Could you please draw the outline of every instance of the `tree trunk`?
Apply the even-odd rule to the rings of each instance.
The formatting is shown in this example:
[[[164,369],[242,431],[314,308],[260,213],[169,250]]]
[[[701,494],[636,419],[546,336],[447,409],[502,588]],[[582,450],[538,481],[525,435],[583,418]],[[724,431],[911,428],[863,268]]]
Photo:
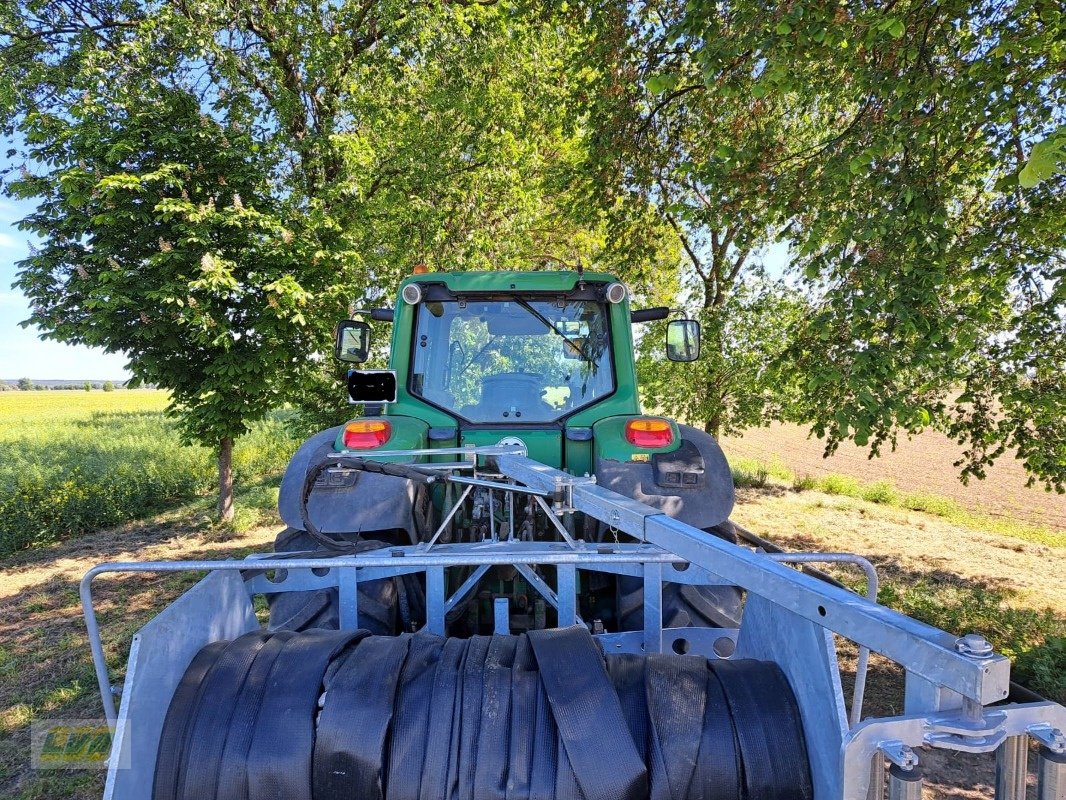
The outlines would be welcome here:
[[[224,522],[231,521],[234,515],[232,459],[233,447],[233,439],[229,437],[224,437],[219,441],[218,460],[219,497],[217,506],[219,521]]]
[[[717,439],[721,426],[721,417],[719,413],[715,413],[706,422],[704,428],[706,432]],[[708,390],[710,390],[711,386],[708,386]]]

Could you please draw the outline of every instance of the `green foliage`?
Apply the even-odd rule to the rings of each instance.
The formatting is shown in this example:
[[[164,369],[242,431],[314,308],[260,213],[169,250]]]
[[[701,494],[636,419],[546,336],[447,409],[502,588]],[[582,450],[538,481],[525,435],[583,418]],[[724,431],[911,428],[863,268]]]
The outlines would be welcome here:
[[[846,437],[877,452],[900,432],[937,426],[965,446],[961,475],[979,477],[993,460],[1016,451],[1032,478],[1055,490],[1066,490],[1066,280],[1061,267],[1066,176],[1048,169],[1066,113],[1066,87],[1062,70],[1065,15],[1033,0],[876,3],[862,5],[731,3],[728,8],[703,0],[651,0],[623,5],[586,4],[591,42],[578,56],[600,126],[590,139],[589,171],[611,185],[597,194],[607,214],[626,214],[619,196],[649,198],[683,244],[689,276],[704,289],[703,306],[714,309],[762,247],[775,240],[791,246],[790,278],[801,283],[812,307],[787,330],[788,348],[773,363],[769,384],[795,404],[790,412],[827,439],[829,453]],[[1049,176],[1032,190],[1019,191],[1023,142],[1045,140],[1029,173]]]
[[[1048,137],[1034,145],[1029,158],[1019,174],[1019,182],[1025,188],[1034,188],[1042,182],[1049,179],[1066,168],[1066,126],[1062,126]]]
[[[832,449],[846,437],[877,452],[899,433],[936,426],[964,445],[961,474],[976,477],[1005,453],[1017,453],[1035,482],[1066,490],[1066,300],[1061,261],[1065,176],[1058,168],[1064,119],[1064,14],[1034,0],[781,5],[680,0],[543,4],[362,2],[262,4],[254,1],[94,2],[98,26],[67,0],[19,0],[0,9],[0,120],[23,139],[25,167],[5,188],[40,205],[25,224],[45,245],[25,262],[18,281],[33,303],[31,322],[57,339],[128,352],[137,377],[170,388],[187,439],[218,443],[320,380],[331,326],[352,299],[360,307],[381,301],[413,262],[451,269],[589,265],[620,270],[640,297],[701,310],[710,362],[677,392],[653,387],[664,408],[718,430],[783,416],[808,422]],[[774,320],[774,307],[734,298],[754,289],[764,254],[774,245],[791,247],[788,285],[802,288],[803,310],[758,328],[766,343],[748,347],[736,319]]]
[[[0,410],[0,555],[95,531],[156,512],[177,501],[211,490],[216,466],[212,451],[198,446],[182,446],[177,426],[162,413],[168,398],[161,392],[125,392],[95,395],[96,400],[75,400],[65,393],[23,398],[18,393],[5,394]],[[258,424],[236,445],[234,467],[238,481],[248,481],[280,471],[298,443],[286,435],[284,415],[274,414]]]
[[[580,131],[560,122],[569,87],[563,56],[581,43],[561,27],[488,4],[320,3],[308,0],[276,7],[253,2],[105,3],[107,24],[96,26],[66,0],[6,5],[1,28],[5,126],[23,134],[25,167],[4,188],[39,205],[24,223],[44,244],[21,265],[18,285],[32,300],[31,323],[53,338],[127,353],[136,380],[169,388],[185,438],[214,446],[246,432],[250,423],[286,400],[322,405],[306,389],[316,385],[338,394],[313,355],[328,353],[331,329],[351,302],[358,308],[387,300],[397,279],[415,263],[454,269],[631,264],[642,226],[607,228],[604,218],[574,210],[566,166],[580,156]]]
[[[744,428],[761,425],[786,416],[791,402],[770,375],[768,367],[788,346],[787,329],[802,315],[805,305],[803,299],[783,284],[754,276],[737,285],[721,305],[711,308],[700,308],[693,314],[701,323],[702,347],[700,360],[690,363],[667,362],[664,355],[666,322],[649,325],[642,333],[638,346],[638,379],[645,407],[663,409],[714,434],[735,432]]]
[[[1042,611],[1015,607],[1010,604],[1012,591],[989,587],[960,585],[944,580],[923,578],[916,581],[903,582],[888,580],[882,584],[879,599],[883,604],[937,627],[958,635],[979,631],[991,641],[996,651],[1011,658],[1013,663],[1012,679],[1057,702],[1066,702],[1066,618],[1049,609]]]
[[[862,489],[859,481],[849,476],[830,474],[823,477],[818,481],[817,486],[818,490],[832,495],[838,495],[858,498],[862,496]]]
[[[897,505],[899,502],[899,494],[896,488],[890,481],[885,480],[881,480],[863,486],[860,492],[860,497],[868,502],[890,505]]]

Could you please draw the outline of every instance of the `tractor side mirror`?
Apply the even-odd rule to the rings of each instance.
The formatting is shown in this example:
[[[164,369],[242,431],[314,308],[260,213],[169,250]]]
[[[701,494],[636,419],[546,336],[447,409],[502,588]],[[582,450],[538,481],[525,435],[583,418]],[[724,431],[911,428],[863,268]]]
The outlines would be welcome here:
[[[338,324],[335,348],[335,357],[342,362],[351,363],[363,363],[368,359],[370,347],[370,326],[366,322],[351,320],[345,320]]]
[[[700,326],[698,321],[690,319],[681,319],[669,322],[667,328],[666,354],[669,360],[677,362],[690,362],[698,359],[700,352]]]

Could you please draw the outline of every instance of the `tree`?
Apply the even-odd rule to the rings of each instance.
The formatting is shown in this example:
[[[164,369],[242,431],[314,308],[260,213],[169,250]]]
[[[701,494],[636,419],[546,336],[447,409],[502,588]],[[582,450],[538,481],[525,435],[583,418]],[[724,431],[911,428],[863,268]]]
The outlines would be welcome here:
[[[807,309],[805,297],[782,283],[756,273],[734,282],[727,313],[721,313],[720,307],[698,307],[696,317],[701,324],[702,340],[711,346],[702,348],[700,360],[690,363],[667,362],[664,354],[665,322],[653,324],[643,333],[638,344],[638,375],[645,402],[652,407],[669,408],[676,416],[717,436],[765,424],[768,420],[786,417],[793,400],[783,392],[769,366],[779,359],[790,344],[789,330]]]
[[[22,391],[29,391],[33,389],[33,383],[31,379],[27,378],[22,378],[18,380],[18,389]]]
[[[616,214],[615,198],[635,194],[654,200],[686,246],[688,261],[715,298],[750,249],[778,239],[792,248],[791,280],[800,282],[812,306],[789,330],[790,344],[772,365],[776,383],[795,403],[793,413],[826,439],[828,453],[845,437],[870,446],[872,455],[898,434],[935,425],[963,444],[962,477],[975,476],[1009,448],[1016,451],[1032,478],[1061,491],[1066,485],[1066,319],[1064,306],[1062,172],[1027,190],[1019,184],[1025,143],[1042,140],[1064,122],[1063,14],[1038,2],[871,3],[852,8],[829,3],[787,4],[680,2],[652,0],[617,9],[595,5],[587,10],[593,44],[582,63],[601,90],[589,96],[610,123],[585,168],[608,181],[607,207]]]
[[[231,446],[251,421],[300,393],[322,369],[314,354],[328,353],[331,329],[353,298],[361,305],[378,300],[411,264],[423,261],[452,268],[499,267],[518,262],[587,263],[606,238],[600,225],[569,222],[556,164],[571,158],[571,132],[558,125],[555,97],[561,49],[569,46],[557,27],[479,3],[299,2],[280,6],[249,1],[184,0],[159,6],[103,0],[90,3],[48,0],[8,5],[0,13],[0,40],[4,44],[0,92],[9,130],[18,129],[25,139],[26,165],[6,189],[39,205],[23,224],[44,242],[21,266],[19,285],[33,301],[31,320],[50,337],[127,353],[135,380],[168,388],[186,440],[215,447],[219,454],[220,516],[232,514]]]
[[[110,380],[103,382],[101,389],[105,392],[113,392],[115,389],[115,384]]]
[[[591,100],[572,109],[573,114],[597,119],[598,127],[590,133],[587,160],[579,167],[593,176],[585,200],[616,219],[629,217],[633,210],[649,204],[657,221],[670,232],[676,253],[668,271],[681,270],[677,279],[657,275],[653,300],[684,308],[703,323],[704,359],[681,376],[679,369],[647,370],[646,399],[700,423],[712,434],[766,421],[784,412],[787,391],[764,378],[772,358],[780,354],[786,324],[796,316],[790,312],[777,319],[757,319],[754,315],[781,310],[769,298],[801,303],[800,296],[765,280],[762,258],[786,226],[775,211],[775,194],[790,191],[797,178],[795,171],[766,170],[768,146],[811,142],[816,134],[806,118],[782,113],[781,103],[752,91],[755,76],[725,101],[708,91],[696,43],[671,34],[685,18],[687,3],[670,0],[590,8],[591,47],[576,51],[572,71],[587,76],[583,95]],[[764,344],[738,335],[740,319],[768,337]],[[738,380],[737,358],[748,363],[742,375],[758,380]],[[749,361],[758,354],[765,359],[757,366]]]

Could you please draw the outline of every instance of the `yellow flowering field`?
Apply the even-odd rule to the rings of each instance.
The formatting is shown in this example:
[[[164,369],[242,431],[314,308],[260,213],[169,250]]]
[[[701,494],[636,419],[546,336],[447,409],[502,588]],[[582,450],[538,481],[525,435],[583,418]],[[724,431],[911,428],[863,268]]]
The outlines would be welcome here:
[[[0,393],[0,555],[70,537],[154,513],[179,500],[212,490],[216,468],[214,454],[206,448],[181,445],[175,422],[164,415],[169,396],[161,390],[118,390],[114,391],[8,391]],[[238,483],[280,470],[296,445],[278,415],[259,424],[236,443],[234,463]]]

